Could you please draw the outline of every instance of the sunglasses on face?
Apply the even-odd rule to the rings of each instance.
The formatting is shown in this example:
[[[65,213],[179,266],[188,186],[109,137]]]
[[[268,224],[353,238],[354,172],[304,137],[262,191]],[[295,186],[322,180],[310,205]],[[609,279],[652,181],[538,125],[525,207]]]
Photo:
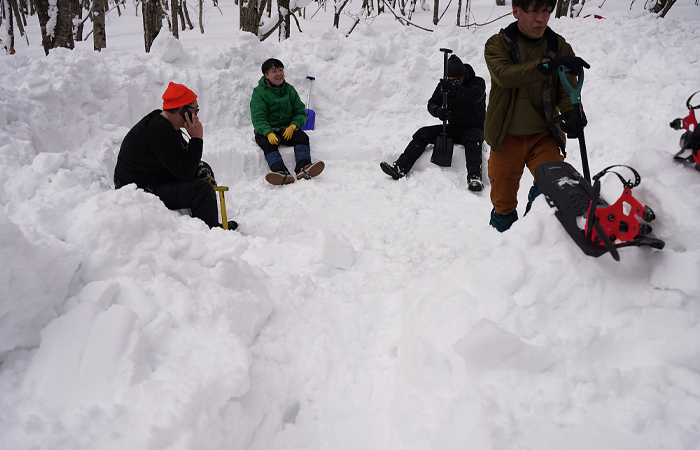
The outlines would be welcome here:
[[[186,106],[188,109],[193,110],[195,115],[199,115],[198,114],[200,110],[200,108],[196,107],[198,108],[189,107],[191,106]]]
[[[451,83],[455,84],[459,82],[460,78],[448,78],[448,79]]]

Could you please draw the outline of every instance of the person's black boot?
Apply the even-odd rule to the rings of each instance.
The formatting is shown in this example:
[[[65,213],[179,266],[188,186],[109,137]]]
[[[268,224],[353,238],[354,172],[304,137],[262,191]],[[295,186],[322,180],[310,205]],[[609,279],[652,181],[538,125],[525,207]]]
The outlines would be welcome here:
[[[385,162],[381,162],[380,167],[384,173],[390,176],[395,180],[397,180],[405,176],[405,175],[397,165],[395,162],[392,166],[391,164]]]

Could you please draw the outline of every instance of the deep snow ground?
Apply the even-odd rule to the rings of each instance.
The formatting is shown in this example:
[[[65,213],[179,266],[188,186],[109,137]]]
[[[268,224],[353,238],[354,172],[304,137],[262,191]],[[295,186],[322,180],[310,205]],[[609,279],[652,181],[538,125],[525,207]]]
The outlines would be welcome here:
[[[543,200],[507,233],[499,234],[488,226],[488,190],[477,196],[466,190],[463,154],[458,153],[450,170],[431,165],[427,151],[408,177],[394,183],[379,170],[379,161],[396,159],[417,127],[434,122],[424,107],[441,72],[440,47],[450,47],[490,83],[482,56],[484,41],[503,24],[475,31],[446,28],[430,33],[404,28],[382,33],[363,23],[347,39],[330,30],[277,43],[229,31],[229,42],[178,42],[162,36],[149,56],[126,48],[101,52],[57,50],[48,57],[21,54],[0,59],[0,235],[3,242],[0,308],[0,448],[375,449],[621,449],[695,449],[699,444],[698,314],[700,246],[697,240],[699,173],[671,161],[680,133],[668,128],[669,120],[685,115],[685,98],[700,88],[699,36],[693,18],[652,19],[641,13],[610,12],[605,19],[552,20],[550,24],[593,66],[587,73],[582,97],[590,123],[586,134],[592,173],[612,164],[630,164],[643,175],[634,196],[656,210],[655,235],[668,243],[664,250],[622,249],[621,262],[585,257],[571,241]],[[198,92],[205,132],[205,155],[227,192],[228,216],[241,222],[240,232],[209,231],[201,222],[166,210],[156,198],[130,188],[113,191],[110,180],[121,138],[140,117],[159,105],[162,91],[172,79]],[[328,166],[320,178],[276,189],[261,180],[267,167],[253,139],[247,102],[263,61],[272,55],[285,61],[288,80],[306,97],[305,75],[316,75],[312,105],[317,113],[311,154]],[[611,176],[603,187],[614,199],[622,188]],[[577,143],[569,141],[569,162],[580,168]],[[530,179],[523,178],[521,212]]]

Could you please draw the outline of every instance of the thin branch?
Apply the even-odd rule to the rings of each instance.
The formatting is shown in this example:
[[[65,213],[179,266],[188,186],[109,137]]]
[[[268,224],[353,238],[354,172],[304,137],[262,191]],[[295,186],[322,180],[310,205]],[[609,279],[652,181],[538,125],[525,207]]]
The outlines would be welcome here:
[[[465,26],[467,27],[473,26],[478,27],[482,27],[486,25],[490,24],[503,18],[507,17],[511,15],[511,13],[509,13],[501,16],[490,21],[486,22],[482,24],[477,24],[475,23],[468,25]]]
[[[406,26],[410,25],[429,32],[433,32],[433,30],[427,29],[413,23],[401,17],[399,17],[387,2],[386,0],[382,0],[382,1],[386,7],[390,10],[395,17],[395,19],[401,23],[402,25]]]
[[[438,23],[442,18],[451,4],[452,2],[452,0],[450,0],[448,3],[448,4],[443,11],[444,12],[440,15],[438,19]]]

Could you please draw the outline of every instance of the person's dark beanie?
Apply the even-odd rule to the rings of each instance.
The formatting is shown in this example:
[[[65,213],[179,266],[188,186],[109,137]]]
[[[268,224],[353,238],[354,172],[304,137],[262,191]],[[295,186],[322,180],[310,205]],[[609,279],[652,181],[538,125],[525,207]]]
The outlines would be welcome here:
[[[461,77],[467,74],[467,70],[464,66],[463,62],[454,54],[449,57],[448,62],[448,77]]]

